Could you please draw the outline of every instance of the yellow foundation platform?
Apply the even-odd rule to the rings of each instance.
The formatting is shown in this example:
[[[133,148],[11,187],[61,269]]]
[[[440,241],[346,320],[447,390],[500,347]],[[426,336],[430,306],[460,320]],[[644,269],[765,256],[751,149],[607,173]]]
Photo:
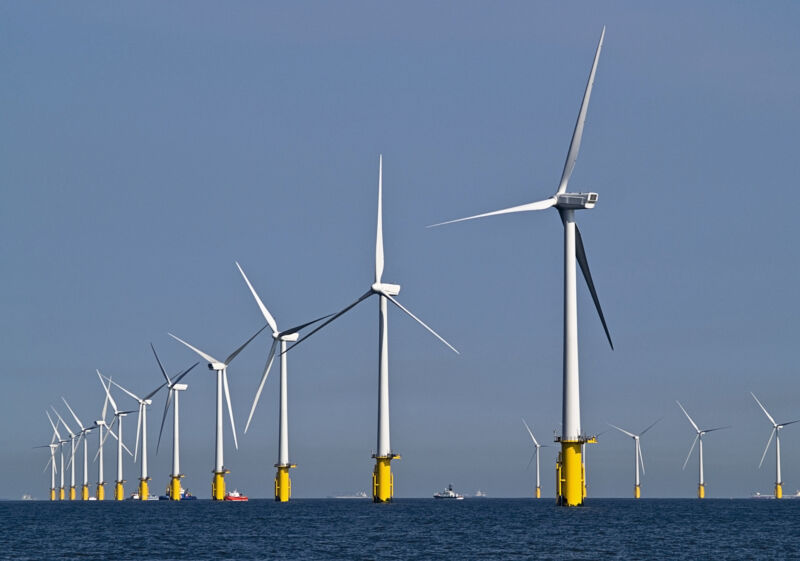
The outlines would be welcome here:
[[[641,493],[640,486],[638,485],[635,486],[634,497],[635,499],[639,499],[641,497]]]
[[[65,490],[62,486],[60,489],[59,487],[59,500],[65,500]]]
[[[393,475],[391,471],[391,461],[395,459],[400,459],[400,455],[392,454],[387,456],[381,456],[373,455],[376,461],[373,473],[373,503],[380,503],[391,502],[393,497]]]
[[[214,476],[212,482],[212,500],[223,500],[225,496],[226,491],[225,482],[224,476],[231,472],[225,468],[222,472],[213,472]]]
[[[145,501],[149,499],[149,485],[148,483],[150,479],[149,477],[147,478],[140,478],[139,489],[139,499]]]
[[[561,451],[558,455],[556,469],[557,479],[556,483],[557,505],[562,506],[582,506],[587,492],[585,467],[582,460],[582,444],[597,443],[596,437],[584,437],[574,440],[562,440],[556,436],[556,442],[561,442]]]
[[[180,480],[184,477],[183,473],[178,475],[170,475],[170,482],[168,490],[168,493],[170,500],[178,501],[181,500],[180,492],[181,490],[181,484]]]
[[[50,499],[51,501],[55,501],[56,499],[56,489],[54,488],[52,489],[50,489]]]
[[[86,484],[82,486],[81,495],[81,499],[85,501],[89,500],[89,488],[88,484]]]
[[[115,484],[114,499],[118,501],[124,500],[124,489],[123,482],[118,480]]]
[[[104,492],[104,484],[101,483],[97,485],[96,492],[96,499],[100,501],[104,500],[105,497]]]
[[[292,464],[286,465],[282,465],[276,464],[277,471],[274,483],[275,485],[275,502],[289,502],[291,495],[291,481],[289,473],[289,470],[297,466]]]
[[[69,490],[69,500],[76,500],[76,488],[73,486],[71,486]]]
[[[535,494],[535,498],[540,499],[541,497],[541,488],[537,486],[536,489]]]
[[[704,484],[699,484],[698,489],[697,495],[698,499],[703,499],[705,496],[705,491]]]
[[[782,484],[778,482],[775,486],[775,498],[777,499],[781,499],[782,497]]]

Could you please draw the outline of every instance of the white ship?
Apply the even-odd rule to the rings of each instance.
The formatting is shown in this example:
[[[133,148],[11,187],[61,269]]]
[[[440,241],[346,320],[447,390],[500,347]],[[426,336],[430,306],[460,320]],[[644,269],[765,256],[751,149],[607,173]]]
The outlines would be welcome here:
[[[452,483],[444,490],[436,493],[432,496],[437,499],[447,499],[462,500],[464,499],[463,495],[456,493],[453,489]]]

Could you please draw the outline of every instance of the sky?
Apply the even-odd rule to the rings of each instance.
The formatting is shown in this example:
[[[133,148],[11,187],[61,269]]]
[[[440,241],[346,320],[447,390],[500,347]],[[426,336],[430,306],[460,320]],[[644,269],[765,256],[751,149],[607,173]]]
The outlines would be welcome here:
[[[457,356],[396,308],[389,316],[392,448],[403,459],[393,464],[396,497],[426,497],[450,483],[467,495],[482,490],[492,497],[531,497],[535,478],[523,417],[549,445],[561,422],[563,234],[556,212],[515,214],[428,230],[425,225],[547,198],[556,190],[601,28],[607,28],[581,149],[569,189],[599,193],[598,206],[577,215],[595,282],[616,349],[610,350],[584,282],[578,281],[582,428],[601,437],[588,451],[589,497],[629,497],[633,491],[633,442],[607,423],[636,432],[661,419],[642,439],[644,497],[693,497],[697,489],[697,456],[681,469],[695,433],[674,402],[679,399],[701,427],[732,425],[705,438],[706,496],[737,497],[772,492],[774,451],[757,467],[772,427],[749,394],[754,391],[778,421],[799,420],[796,350],[800,311],[794,194],[800,165],[795,153],[800,117],[800,7],[797,3],[461,2],[135,3],[0,3],[0,106],[0,236],[3,378],[0,498],[47,497],[46,445],[52,434],[43,411],[67,398],[84,424],[99,418],[104,396],[95,368],[142,395],[163,380],[148,345],[153,342],[170,374],[186,369],[196,356],[166,335],[174,333],[218,358],[231,352],[265,323],[234,263],[239,261],[282,329],[340,309],[363,293],[373,281],[379,153],[383,155],[385,281],[402,285],[399,300],[461,351]],[[288,354],[290,451],[295,499],[370,491],[377,412],[377,301],[372,298]],[[274,366],[249,431],[242,433],[271,340],[264,332],[231,365],[228,372],[240,448],[236,450],[225,424],[227,484],[254,497],[271,497],[277,452],[278,370]],[[190,386],[181,398],[183,484],[200,497],[210,497],[214,426],[214,375],[202,364],[183,380]],[[154,455],[165,396],[157,393],[149,417],[151,490],[162,492],[171,470],[171,424]],[[800,427],[782,431],[784,491],[800,489]],[[554,497],[555,446],[541,451],[543,496]],[[133,490],[139,469],[129,457],[125,462],[126,491]],[[106,479],[114,478],[113,455],[107,447]],[[134,423],[129,416],[124,440],[132,446]],[[119,405],[135,405],[117,391]]]

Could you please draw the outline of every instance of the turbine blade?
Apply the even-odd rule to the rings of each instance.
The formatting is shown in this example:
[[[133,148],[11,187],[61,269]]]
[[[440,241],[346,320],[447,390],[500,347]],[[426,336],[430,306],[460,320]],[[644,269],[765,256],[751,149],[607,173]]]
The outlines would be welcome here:
[[[108,395],[106,395],[101,413],[101,419],[105,422],[107,414],[107,407],[109,402],[108,397]]]
[[[173,390],[169,389],[168,393],[168,397],[165,403],[165,406],[163,414],[162,419],[157,446],[156,455],[158,453],[160,446],[160,442],[162,435],[166,417],[168,412],[169,407],[171,403],[173,394]]]
[[[401,304],[392,296],[383,292],[382,294],[399,308],[415,320],[449,348],[458,355],[460,352],[442,337],[426,324]]]
[[[248,418],[244,432],[246,433],[248,429],[258,402],[272,365],[276,348],[279,339],[274,339],[272,344],[270,350],[263,374],[256,393],[254,399]]]
[[[158,356],[153,344],[151,342],[150,344],[151,348],[156,359],[161,372],[165,379],[167,384],[171,384],[171,382]]]
[[[100,447],[101,446],[102,447],[107,439],[109,435],[109,432],[116,440],[117,436],[113,433],[111,429],[116,421],[117,421],[117,417],[115,416],[113,420],[111,422],[106,428],[106,432],[102,439]]]
[[[144,406],[142,403],[140,403],[137,418],[137,429],[135,445],[134,462],[138,456],[138,451],[140,436],[140,431],[142,423],[142,410]]]
[[[676,400],[676,402],[687,418],[691,424],[699,434],[700,431],[699,428],[686,411],[680,403]]]
[[[106,392],[107,397],[111,404],[114,410],[115,414],[118,412],[118,406],[113,398],[110,393],[110,384],[106,386],[105,382],[103,382],[103,376],[98,369],[96,370],[101,384]]]
[[[256,337],[265,329],[269,326],[266,324],[253,334],[250,338],[227,357],[224,363],[226,368],[236,356]]]
[[[693,450],[696,444],[699,437],[699,433],[697,433],[693,441],[692,445],[690,448],[689,452],[683,465],[682,470],[684,470],[687,464]]]
[[[599,300],[593,281],[586,256],[581,234],[577,224],[575,224],[576,242],[576,257],[584,278],[588,287],[606,335],[611,348],[614,349],[613,343],[610,334]]]
[[[773,425],[774,426],[777,424],[771,415],[768,413],[766,409],[763,405],[754,394],[753,392],[750,392],[752,397],[753,397]]]
[[[795,421],[785,422],[778,425],[779,427],[783,427],[800,422],[800,420],[793,420]]]
[[[610,426],[623,433],[635,439],[636,435],[617,426],[610,423],[609,424]]]
[[[707,433],[715,431],[720,430],[731,428],[731,425],[726,425],[728,426],[722,426],[709,429],[705,429],[701,432],[706,433]]]
[[[186,346],[210,363],[220,362],[210,355],[205,353],[197,348],[191,345],[187,342],[172,334],[173,333],[167,333],[172,337]]]
[[[639,458],[642,471],[643,475],[645,473],[645,469],[643,457],[640,440],[636,439],[637,447],[637,451]]]
[[[376,232],[376,245],[375,268],[375,283],[380,283],[383,270],[384,270],[384,250],[383,241],[382,218],[382,155],[379,155],[379,174],[378,197],[377,225]]]
[[[273,332],[277,332],[278,328],[275,320],[266,307],[255,290],[239,263],[235,262],[239,270],[252,294],[264,317]]]
[[[179,382],[184,377],[200,363],[198,361],[191,366],[177,376],[176,376],[172,385],[173,386]]]
[[[46,409],[45,411],[46,415],[54,431],[55,436],[59,439],[57,440],[62,440],[62,439],[57,429],[57,426],[53,421]]]
[[[532,440],[536,447],[540,446],[539,445],[539,444],[535,438],[531,428],[527,425],[527,424],[523,417],[522,421],[526,428]]]
[[[537,453],[537,448],[534,448],[534,450],[526,467],[526,470],[529,469]]]
[[[767,452],[774,436],[776,435],[777,429],[773,427],[769,438],[766,446],[763,453],[758,467],[761,468]]]
[[[157,387],[152,391],[142,398],[144,402],[145,401],[151,399],[156,393],[166,386],[167,386],[167,381],[163,382]]]
[[[59,420],[64,426],[72,439],[75,435],[70,428],[65,422],[56,409],[52,406],[51,407],[51,408],[56,415]]]
[[[228,410],[231,423],[231,428],[233,435],[235,447],[238,451],[238,443],[236,433],[235,423],[233,414],[232,409],[230,396],[227,377],[227,372],[223,370],[223,386]]]
[[[325,319],[329,318],[335,314],[330,314],[318,318],[300,325],[283,331],[278,334],[281,336],[289,335],[300,331],[306,327]]]
[[[641,432],[640,431],[639,436],[641,436],[651,429],[652,428],[659,422],[663,419],[663,418],[664,417],[660,418],[654,422],[649,426]]]
[[[555,197],[551,197],[540,201],[529,203],[508,208],[467,217],[438,223],[427,226],[429,228],[475,219],[498,215],[513,213],[541,210],[549,208],[555,205],[557,201]]]
[[[584,95],[570,145],[561,179],[558,187],[557,194],[564,193],[573,170],[578,156],[590,98],[595,77],[596,70],[603,42],[605,31],[605,26],[603,28],[597,48]]]
[[[139,397],[134,394],[130,391],[123,387],[119,384],[108,377],[105,377],[108,382],[116,386],[120,389],[126,393],[131,397],[138,402],[142,402],[142,398]]]
[[[77,416],[74,411],[63,396],[62,395],[62,399],[78,425],[81,429],[82,431],[85,428],[82,423]]]
[[[305,340],[307,339],[336,319],[344,314],[361,302],[376,293],[370,288],[370,289],[357,299],[357,300],[340,311],[334,314],[327,320],[305,335],[300,338],[284,352],[287,352],[295,347]]]

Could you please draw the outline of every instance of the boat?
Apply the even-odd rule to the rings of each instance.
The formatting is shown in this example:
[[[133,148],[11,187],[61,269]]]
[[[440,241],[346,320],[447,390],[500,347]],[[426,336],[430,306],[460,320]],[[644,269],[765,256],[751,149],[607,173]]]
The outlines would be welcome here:
[[[347,495],[335,496],[331,498],[338,499],[368,499],[369,497],[366,492],[362,491],[360,491],[356,493],[351,495]]]
[[[127,500],[140,500],[140,496],[137,492],[133,492],[128,498]],[[159,500],[159,497],[154,495],[150,495],[147,499],[141,499],[144,500],[149,500],[153,501],[155,500]]]
[[[186,490],[181,487],[180,492],[180,501],[187,500],[197,500],[197,497],[193,495],[187,490]],[[159,500],[171,500],[168,493],[168,488],[165,494],[158,497]]]
[[[475,494],[475,497],[483,498],[487,497],[487,493],[483,491],[479,490],[477,490]]]
[[[248,497],[242,494],[236,490],[226,493],[223,500],[228,501],[249,501]]]
[[[437,499],[445,499],[462,500],[464,499],[463,495],[456,493],[453,489],[452,483],[444,490],[436,493],[432,496]]]

